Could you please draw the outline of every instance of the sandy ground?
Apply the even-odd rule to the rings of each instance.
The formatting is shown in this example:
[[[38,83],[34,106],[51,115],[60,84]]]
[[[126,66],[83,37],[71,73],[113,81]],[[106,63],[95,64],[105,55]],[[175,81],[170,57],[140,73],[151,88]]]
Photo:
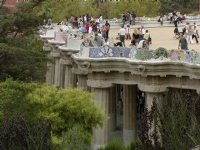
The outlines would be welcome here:
[[[158,27],[156,28],[144,28],[149,30],[152,40],[152,44],[150,48],[153,49],[155,49],[159,47],[164,47],[168,49],[178,49],[178,46],[179,40],[174,38],[174,32],[173,34],[174,28],[172,27]],[[200,52],[200,44],[196,44],[195,38],[194,40],[193,38],[194,44],[189,44],[188,46],[189,50],[191,50],[193,49]],[[114,38],[115,39],[120,28],[120,27],[118,28],[110,29],[110,33],[109,34],[110,38]],[[126,46],[129,46],[130,42],[130,40],[126,40]],[[132,34],[134,29],[133,28],[130,30],[131,36]],[[120,40],[115,40],[115,42],[118,41]],[[200,39],[198,39],[199,41],[200,43]],[[179,31],[181,29],[180,27]]]

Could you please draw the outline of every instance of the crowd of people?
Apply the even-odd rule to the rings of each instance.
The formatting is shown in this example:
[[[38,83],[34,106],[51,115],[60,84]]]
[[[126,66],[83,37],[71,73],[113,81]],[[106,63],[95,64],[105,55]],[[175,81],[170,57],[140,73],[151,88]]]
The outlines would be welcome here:
[[[123,26],[126,24],[135,25],[135,21],[136,15],[134,11],[130,12],[129,12],[122,14],[122,20]]]
[[[194,44],[194,40],[192,39],[195,39],[197,45],[199,43],[198,38],[199,38],[198,27],[196,23],[195,22],[192,24],[188,22],[182,29],[182,31],[179,31],[178,27],[175,27],[174,31],[176,38],[180,38],[179,40],[179,44],[178,48],[184,50],[188,50],[189,48],[188,49],[188,44]]]
[[[64,20],[58,23],[60,26],[60,31],[64,32],[70,30],[70,28],[77,29],[85,35],[88,34],[94,37],[94,41],[95,41],[97,46],[102,46],[106,43],[105,42],[109,41],[109,33],[111,25],[108,21],[104,22],[102,15],[98,17],[94,18],[92,17],[87,14],[78,17],[76,16],[72,16],[69,18],[66,17]],[[152,44],[152,39],[148,30],[146,30],[143,26],[133,29],[133,30],[132,34],[129,27],[134,24],[136,16],[134,12],[128,13],[126,13],[122,14],[122,24],[121,28],[118,32],[117,38],[118,36],[119,41],[114,43],[113,45],[116,46],[121,46],[126,47],[133,46],[137,48],[150,49],[150,45]],[[175,37],[179,39],[179,43],[178,48],[184,50],[188,50],[188,44],[199,43],[199,40],[198,27],[196,23],[187,23],[184,28],[180,31],[179,30],[178,24],[183,22],[182,21],[187,17],[185,15],[181,15],[181,13],[174,11],[173,13],[169,13],[168,19],[170,23],[174,23],[175,29],[174,28]],[[48,25],[52,24],[52,22],[51,18],[47,18],[47,23]],[[159,21],[162,25],[163,23],[163,16],[160,16]],[[131,44],[127,45],[125,44],[125,40],[129,40]]]
[[[150,45],[152,41],[149,31],[144,29],[144,27],[142,26],[138,28],[135,28],[132,34],[132,37],[130,34],[130,25],[127,25],[125,28],[123,25],[119,31],[119,37],[121,45],[125,47],[125,39],[130,40],[131,40],[130,45],[131,46],[132,46],[143,49],[149,49],[150,47]]]

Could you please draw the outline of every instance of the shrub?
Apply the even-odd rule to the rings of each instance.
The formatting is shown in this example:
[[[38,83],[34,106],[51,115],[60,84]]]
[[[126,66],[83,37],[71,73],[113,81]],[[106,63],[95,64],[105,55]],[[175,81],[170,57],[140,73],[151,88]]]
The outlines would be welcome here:
[[[98,149],[100,150],[125,150],[125,149],[122,142],[118,140],[113,140],[112,142],[105,146],[107,147],[103,148]]]

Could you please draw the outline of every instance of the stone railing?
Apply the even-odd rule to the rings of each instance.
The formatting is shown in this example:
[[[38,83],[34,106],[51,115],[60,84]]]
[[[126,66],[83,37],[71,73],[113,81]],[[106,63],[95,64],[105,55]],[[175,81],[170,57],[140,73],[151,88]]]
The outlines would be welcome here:
[[[200,64],[200,53],[194,50],[189,51],[177,50],[170,50],[166,51],[166,55],[162,55],[161,53],[160,57],[154,56],[156,55],[156,51],[151,50],[139,49],[132,48],[118,47],[112,47],[108,45],[106,45],[102,47],[86,47],[82,46],[79,55],[78,53],[79,57],[96,58],[107,58],[111,57],[120,58],[124,58],[129,59],[135,61],[157,62],[166,62],[171,61],[189,63],[196,64]]]
[[[149,18],[151,17],[145,17],[145,16],[143,17],[136,17],[135,21],[138,22],[149,22],[149,23],[153,22],[157,22],[159,17],[160,16],[154,17]],[[112,26],[112,24],[114,25],[122,22],[122,18],[118,19],[120,18],[115,18],[111,19],[103,20],[102,24],[103,22],[104,24],[107,20]],[[200,16],[186,16],[186,20],[189,21],[198,21],[200,20]],[[165,16],[164,19],[164,21],[167,21],[167,16]]]

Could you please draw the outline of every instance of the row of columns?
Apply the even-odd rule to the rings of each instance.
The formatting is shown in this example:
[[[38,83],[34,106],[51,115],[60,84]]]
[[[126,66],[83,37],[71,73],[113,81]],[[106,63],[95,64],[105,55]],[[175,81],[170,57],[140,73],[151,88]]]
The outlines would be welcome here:
[[[88,85],[87,84],[87,75],[81,74],[76,74],[78,75],[73,74],[72,69],[72,61],[71,56],[67,52],[63,52],[53,45],[51,50],[47,51],[48,58],[51,58],[52,62],[49,62],[47,66],[48,67],[46,79],[49,85],[54,85],[57,87],[65,88],[72,87],[77,87],[82,89],[87,90]],[[116,87],[114,86],[107,86],[101,87],[103,86],[89,85],[92,89],[94,97],[94,102],[101,107],[101,108],[105,113],[108,117],[108,119],[105,123],[103,127],[98,126],[94,130],[94,136],[92,146],[91,145],[92,150],[97,150],[99,147],[104,146],[110,141],[114,138],[112,137],[111,133],[116,130],[116,98],[117,100]],[[123,138],[122,138],[125,145],[127,145],[136,138],[137,134],[137,125],[136,114],[137,108],[136,104],[137,98],[137,85],[123,85]],[[155,96],[159,97],[159,94],[151,93],[146,93],[146,105],[149,109],[151,107],[153,100]]]
[[[99,125],[94,131],[94,135],[92,147],[91,150],[96,150],[101,147],[106,145],[110,141],[111,141],[113,137],[110,137],[111,133],[111,132],[115,131],[116,127],[116,87],[112,87],[100,88],[97,87],[93,88],[94,95],[94,99],[95,103],[101,107],[108,117],[108,119],[105,123],[103,127],[99,127]],[[127,145],[131,142],[136,139],[137,135],[137,119],[136,121],[137,115],[137,85],[123,85],[123,137],[122,137],[124,145],[128,146]],[[145,93],[146,101],[146,106],[149,110],[151,108],[152,104],[154,98],[159,99],[160,99],[161,94],[159,93]]]
[[[57,87],[65,88],[72,87],[76,87],[81,88],[86,90],[87,89],[87,85],[86,80],[87,82],[87,76],[85,75],[77,75],[72,72],[72,60],[71,55],[74,53],[69,53],[66,51],[59,50],[57,46],[52,44],[48,46],[50,46],[51,47],[46,50],[48,58],[51,60],[47,64],[46,83],[49,85],[54,85]]]

